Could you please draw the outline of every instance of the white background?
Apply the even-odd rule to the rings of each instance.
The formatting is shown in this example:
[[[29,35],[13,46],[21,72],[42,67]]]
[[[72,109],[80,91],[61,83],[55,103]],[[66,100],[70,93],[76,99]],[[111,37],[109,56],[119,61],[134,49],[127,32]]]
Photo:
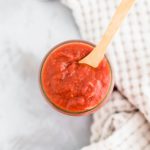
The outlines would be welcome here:
[[[70,11],[57,1],[39,0],[0,0],[0,150],[76,150],[89,143],[91,117],[71,117],[60,114],[51,108],[44,100],[40,92],[38,80],[40,62],[50,48],[59,42],[70,39],[80,39],[79,33],[73,19]]]

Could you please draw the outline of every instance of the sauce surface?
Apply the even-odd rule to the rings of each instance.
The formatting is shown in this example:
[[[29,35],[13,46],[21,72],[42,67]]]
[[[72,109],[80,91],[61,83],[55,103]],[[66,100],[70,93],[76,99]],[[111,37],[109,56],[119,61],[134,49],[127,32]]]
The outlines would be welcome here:
[[[43,64],[41,72],[41,81],[43,90],[46,95],[51,103],[52,103],[59,108],[71,112],[79,112],[86,111],[93,108],[103,100],[108,92],[111,82],[111,73],[110,66],[106,58],[103,59],[98,67],[99,68],[94,68],[88,65],[84,64],[79,64],[78,61],[87,55],[94,47],[88,44],[81,42],[73,42],[71,43],[67,43],[59,46],[47,56]]]

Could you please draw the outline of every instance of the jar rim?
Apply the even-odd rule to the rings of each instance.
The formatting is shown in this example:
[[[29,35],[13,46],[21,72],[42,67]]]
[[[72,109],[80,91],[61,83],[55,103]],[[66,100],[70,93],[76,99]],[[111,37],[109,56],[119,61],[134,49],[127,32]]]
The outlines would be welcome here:
[[[88,113],[92,112],[91,113],[95,110],[96,110],[107,100],[108,100],[109,97],[112,92],[114,85],[114,77],[112,68],[109,60],[107,56],[105,55],[104,57],[106,58],[109,65],[109,66],[111,73],[111,81],[110,86],[108,90],[108,91],[103,99],[95,106],[89,109],[81,111],[72,111],[66,110],[62,108],[61,108],[58,106],[49,98],[48,97],[43,88],[42,79],[42,71],[44,63],[49,55],[56,49],[61,46],[69,43],[77,43],[75,42],[79,43],[79,42],[91,45],[92,47],[96,46],[92,43],[84,40],[69,40],[65,41],[55,45],[55,46],[50,49],[44,57],[41,64],[40,69],[40,74],[39,78],[40,82],[40,88],[42,92],[43,95],[48,103],[55,108],[60,112],[68,115],[75,116],[84,114]]]

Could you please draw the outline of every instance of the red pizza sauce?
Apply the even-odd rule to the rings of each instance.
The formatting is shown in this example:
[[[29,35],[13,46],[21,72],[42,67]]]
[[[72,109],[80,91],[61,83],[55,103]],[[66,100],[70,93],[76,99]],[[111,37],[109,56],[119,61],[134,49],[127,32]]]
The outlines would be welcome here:
[[[98,67],[99,68],[94,68],[86,64],[79,64],[78,61],[84,57],[92,51],[93,47],[92,45],[84,42],[74,41],[76,42],[70,42],[62,44],[53,49],[53,51],[48,54],[43,63],[41,74],[41,83],[44,93],[48,99],[52,104],[58,108],[67,112],[82,112],[87,111],[94,108],[103,101],[107,94],[111,85],[112,76],[109,61],[105,58],[103,59]]]

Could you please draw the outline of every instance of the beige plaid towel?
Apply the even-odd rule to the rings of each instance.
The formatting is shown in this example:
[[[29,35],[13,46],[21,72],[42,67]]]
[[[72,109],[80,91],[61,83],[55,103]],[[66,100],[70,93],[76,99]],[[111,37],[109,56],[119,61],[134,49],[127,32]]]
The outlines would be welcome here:
[[[128,17],[122,26],[121,29],[115,38],[107,51],[107,55],[110,59],[114,70],[116,90],[113,93],[110,102],[97,112],[93,115],[94,122],[91,128],[92,132],[91,139],[91,144],[81,150],[150,150],[150,81],[150,0],[137,0],[136,4],[130,13]],[[82,37],[82,39],[94,42],[95,43],[100,40],[100,38],[104,32],[120,0],[62,0],[62,2],[70,8],[71,8]]]

